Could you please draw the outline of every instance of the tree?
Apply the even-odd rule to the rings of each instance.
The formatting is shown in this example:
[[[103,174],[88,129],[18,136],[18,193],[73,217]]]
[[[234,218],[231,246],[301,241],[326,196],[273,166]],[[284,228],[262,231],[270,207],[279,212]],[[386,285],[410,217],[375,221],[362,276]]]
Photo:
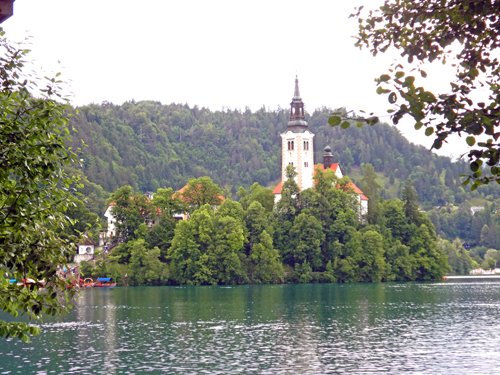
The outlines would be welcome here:
[[[321,265],[321,246],[325,239],[325,235],[321,223],[313,216],[302,213],[295,218],[293,226],[289,233],[291,240],[291,245],[286,255],[285,260],[288,264],[293,265],[307,260],[308,264],[315,269],[319,268]]]
[[[367,216],[369,224],[374,224],[378,222],[380,214],[380,210],[378,206],[379,194],[381,187],[376,180],[378,176],[375,172],[374,168],[371,163],[367,163],[363,169],[363,177],[361,181],[363,182],[362,188],[365,195],[369,198],[368,205],[368,212]]]
[[[129,240],[133,240],[138,238],[138,230],[141,224],[143,224],[147,221],[152,221],[156,216],[156,211],[152,203],[147,199],[145,195],[139,194],[134,194],[132,188],[127,185],[116,190],[110,197],[107,202],[112,205],[112,213],[115,219],[116,235],[114,238],[116,242],[120,239],[124,241]]]
[[[169,275],[168,265],[160,261],[160,250],[156,247],[152,249],[147,249],[145,242],[142,238],[134,241],[129,242],[131,250],[130,265],[130,269],[131,273],[130,278],[132,285],[161,285],[167,283]]]
[[[287,165],[285,172],[286,176],[286,180],[282,186],[282,191],[280,200],[276,203],[276,209],[278,216],[279,220],[284,221],[289,221],[293,222],[294,218],[298,214],[300,210],[299,206],[300,190],[295,178],[298,174],[295,168],[291,165]]]
[[[248,251],[252,248],[255,243],[259,242],[259,239],[263,231],[266,231],[271,236],[274,232],[273,227],[270,215],[258,201],[255,201],[250,204],[245,214],[245,222],[248,233]]]
[[[77,182],[78,177],[70,177],[64,171],[64,167],[78,161],[77,155],[65,145],[70,131],[68,121],[71,111],[68,101],[61,95],[61,82],[55,78],[43,80],[24,73],[26,54],[30,51],[12,47],[4,37],[4,33],[0,28],[0,125],[0,306],[2,310],[14,316],[25,314],[31,319],[39,319],[42,314],[55,315],[65,312],[72,306],[67,303],[74,293],[70,279],[60,278],[60,269],[67,268],[67,259],[74,255],[77,238],[71,234],[62,238],[56,231],[56,227],[63,231],[75,224],[65,213],[74,204],[69,194],[82,185]],[[28,334],[38,334],[41,329],[23,322],[6,322],[0,319],[0,337],[16,337],[29,342]],[[31,279],[36,282],[25,287],[20,282],[24,279]],[[38,87],[37,98],[29,91],[34,87]],[[11,283],[9,279],[19,280]]]
[[[424,128],[427,136],[435,135],[432,148],[439,149],[451,134],[466,135],[465,140],[468,146],[475,146],[468,154],[471,161],[470,168],[471,172],[465,183],[473,181],[472,190],[483,184],[500,180],[500,145],[496,142],[500,134],[495,130],[500,124],[498,108],[500,101],[500,60],[495,57],[495,52],[500,46],[500,5],[498,1],[482,0],[387,0],[379,10],[370,13],[366,19],[361,18],[361,8],[353,16],[358,18],[359,24],[356,46],[370,48],[373,55],[386,52],[390,47],[399,50],[402,57],[407,57],[408,64],[424,78],[428,75],[422,69],[422,63],[440,61],[445,64],[451,60],[456,70],[456,78],[450,85],[450,92],[435,94],[417,86],[415,76],[407,75],[401,61],[377,79],[377,93],[388,95],[388,101],[396,107],[390,110],[393,123],[397,124],[403,117],[411,117],[417,129]],[[349,121],[342,122],[342,117],[335,113],[328,121],[333,126],[342,123],[342,127],[349,127]],[[476,90],[486,90],[489,96],[481,95],[484,100],[474,103]],[[459,43],[461,50],[455,56],[450,48],[453,43]],[[378,122],[378,118],[373,116],[359,121],[371,124]],[[485,134],[488,140],[476,144],[475,136]],[[490,175],[483,174],[484,161],[489,168]]]
[[[274,201],[275,197],[271,190],[261,186],[256,182],[251,186],[250,191],[250,195],[243,187],[239,187],[238,194],[241,198],[241,204],[246,211],[250,205],[255,201],[259,202],[266,210],[268,212],[272,212],[274,207]]]
[[[154,193],[153,198],[151,203],[161,212],[161,217],[165,216],[172,217],[176,214],[183,212],[184,205],[180,197],[176,195],[172,188],[165,189],[161,188]]]
[[[406,217],[410,223],[420,224],[419,219],[418,200],[418,196],[416,191],[413,187],[412,182],[409,178],[406,182],[401,194],[402,194],[402,200],[404,203],[404,212]]]
[[[191,213],[206,204],[213,206],[218,206],[223,202],[222,191],[217,184],[214,183],[211,178],[206,176],[195,179],[191,179],[185,187],[181,190],[180,196],[187,206],[187,210]]]
[[[309,283],[312,279],[312,271],[311,267],[308,262],[304,259],[303,263],[297,263],[295,266],[295,271],[293,275],[293,276],[297,283]]]
[[[347,172],[348,173],[350,173],[351,169],[351,166],[354,162],[351,151],[348,147],[346,147],[341,156],[341,163],[346,166]]]
[[[386,265],[384,257],[383,238],[380,234],[374,231],[368,231],[362,234],[362,249],[364,250],[359,252],[357,261],[359,266],[360,280],[365,281],[380,282],[385,277]]]
[[[266,284],[281,283],[284,279],[284,273],[282,264],[277,250],[274,249],[271,236],[264,230],[259,237],[259,242],[255,243],[252,247],[251,255],[250,256],[252,272],[252,281]]]
[[[242,273],[240,254],[244,241],[242,223],[231,216],[216,215],[210,205],[206,204],[194,212],[190,220],[179,222],[175,230],[175,234],[168,255],[170,262],[172,277],[175,281],[181,284],[197,285],[206,284],[235,284],[240,282],[244,277]]]

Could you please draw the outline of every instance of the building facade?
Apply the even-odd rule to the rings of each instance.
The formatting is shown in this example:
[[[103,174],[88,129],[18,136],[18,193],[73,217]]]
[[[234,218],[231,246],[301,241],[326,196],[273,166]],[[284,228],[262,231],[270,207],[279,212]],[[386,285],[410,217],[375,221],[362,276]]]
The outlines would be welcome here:
[[[309,131],[308,125],[305,120],[304,105],[299,90],[298,79],[296,76],[294,95],[291,103],[290,118],[285,132],[281,134],[282,150],[282,180],[275,189],[275,202],[281,198],[281,187],[286,178],[285,170],[288,165],[294,166],[297,172],[295,179],[301,191],[302,190],[313,187],[314,155],[314,134]]]

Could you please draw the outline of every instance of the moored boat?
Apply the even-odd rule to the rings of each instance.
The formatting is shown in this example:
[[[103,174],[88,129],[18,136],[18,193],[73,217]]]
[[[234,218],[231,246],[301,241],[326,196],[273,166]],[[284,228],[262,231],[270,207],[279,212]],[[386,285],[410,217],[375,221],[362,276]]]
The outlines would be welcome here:
[[[95,287],[116,287],[116,282],[114,282],[113,283],[112,278],[98,278],[96,282],[92,285]]]

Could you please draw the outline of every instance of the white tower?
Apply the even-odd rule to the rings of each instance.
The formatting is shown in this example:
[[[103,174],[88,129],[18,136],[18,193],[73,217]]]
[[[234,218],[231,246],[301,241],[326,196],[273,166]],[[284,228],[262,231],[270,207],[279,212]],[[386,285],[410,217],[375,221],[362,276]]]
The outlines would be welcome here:
[[[291,104],[291,110],[290,121],[288,122],[286,131],[281,135],[282,141],[282,182],[286,181],[285,169],[290,164],[294,166],[297,172],[296,181],[301,191],[313,186],[314,157],[313,140],[314,134],[309,131],[307,122],[305,121],[304,110],[304,104],[300,96],[298,80],[296,76],[294,95]]]

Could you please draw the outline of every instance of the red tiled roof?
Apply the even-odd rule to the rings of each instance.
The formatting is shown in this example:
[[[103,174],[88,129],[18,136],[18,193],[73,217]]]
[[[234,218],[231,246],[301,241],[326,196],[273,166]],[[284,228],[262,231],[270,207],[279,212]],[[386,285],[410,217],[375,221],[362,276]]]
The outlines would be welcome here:
[[[161,209],[157,208],[157,214],[160,215],[161,215]],[[112,202],[107,206],[112,206],[116,205],[116,202]],[[146,198],[146,202],[149,203],[150,201],[150,200]],[[134,197],[130,197],[130,199],[134,200],[135,199]],[[144,215],[144,212],[143,213]]]
[[[335,163],[330,166],[330,169],[336,172],[338,168],[339,164],[340,163]],[[320,167],[321,169],[325,169],[323,164],[318,164],[314,166],[316,167]],[[316,173],[315,171],[314,173]]]
[[[369,200],[359,188],[352,182],[350,182],[348,186],[353,188],[353,189],[355,193],[360,195],[361,196],[361,200]],[[281,194],[283,181],[280,181],[278,185],[272,190],[273,194]],[[335,167],[335,171],[338,166],[338,162],[337,164],[332,164],[332,167],[336,166]],[[321,163],[320,165],[319,163],[318,165],[322,167]]]
[[[348,185],[348,186],[353,188],[354,192],[360,195],[362,200],[369,200],[359,188],[352,182],[351,181]]]
[[[274,188],[272,192],[274,193],[272,194],[281,194],[282,190],[282,187],[283,181],[280,181],[278,185]]]

